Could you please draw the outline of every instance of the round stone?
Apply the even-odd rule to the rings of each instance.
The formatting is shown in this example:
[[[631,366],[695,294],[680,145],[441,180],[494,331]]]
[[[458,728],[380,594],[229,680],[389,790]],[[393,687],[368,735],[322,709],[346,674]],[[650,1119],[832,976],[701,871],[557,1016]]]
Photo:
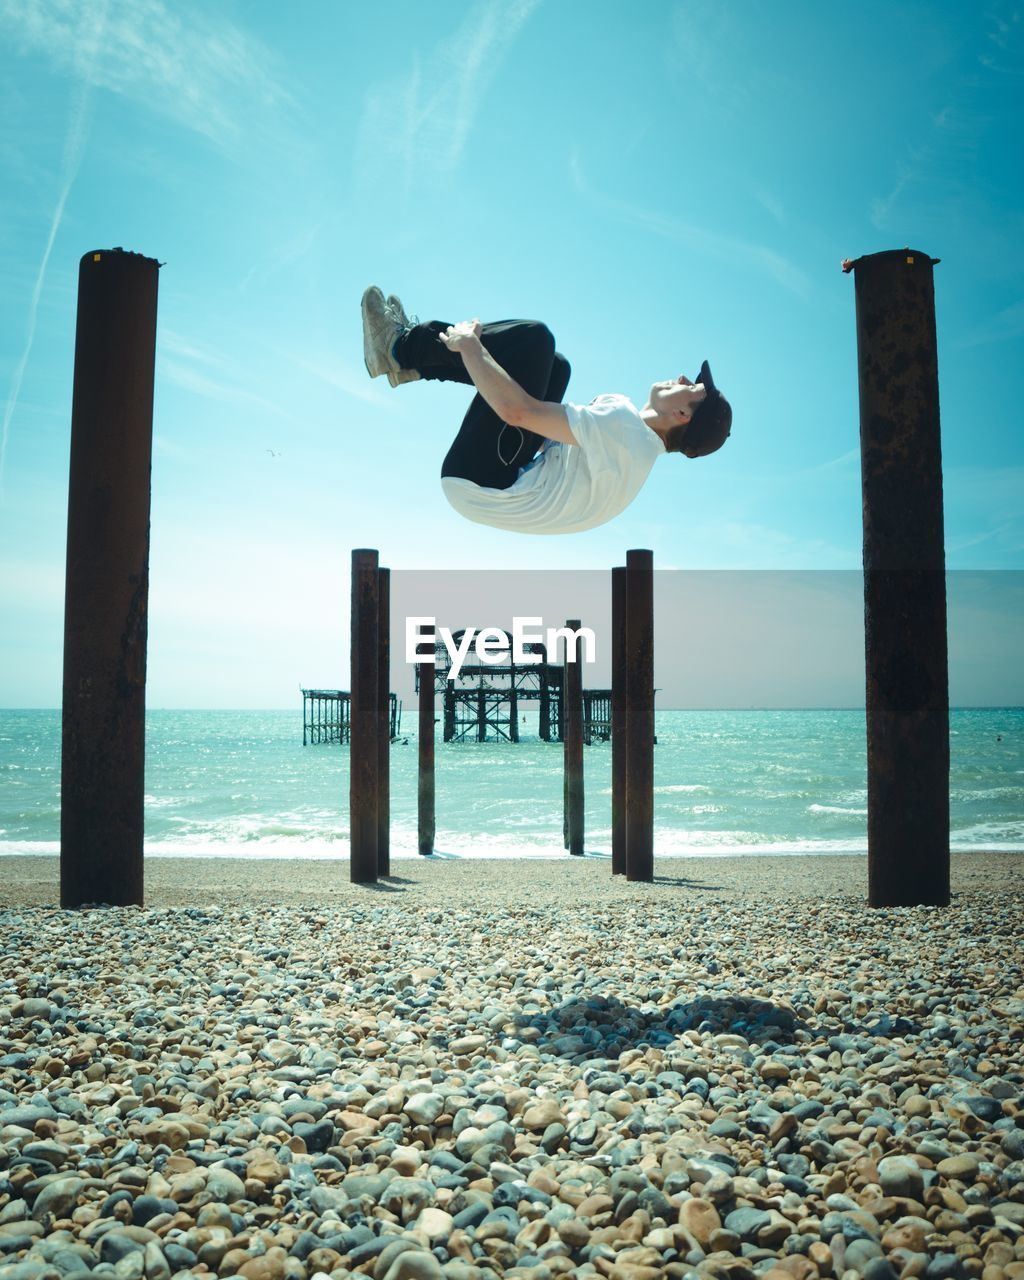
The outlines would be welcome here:
[[[936,1167],[938,1173],[943,1177],[949,1179],[955,1179],[965,1182],[974,1182],[979,1171],[980,1162],[977,1156],[970,1154],[952,1156],[939,1162]]]
[[[541,1098],[525,1109],[522,1114],[522,1122],[527,1129],[544,1131],[550,1123],[564,1125],[567,1118],[555,1098]]]
[[[439,1208],[431,1206],[423,1209],[416,1222],[416,1228],[424,1232],[431,1241],[447,1238],[453,1229],[453,1215]]]
[[[412,1095],[406,1102],[402,1111],[411,1118],[416,1124],[430,1125],[445,1111],[445,1100],[439,1095],[432,1092],[425,1092]]]
[[[904,1156],[893,1156],[881,1159],[878,1163],[879,1184],[884,1195],[904,1197],[919,1200],[923,1194],[924,1182],[922,1168],[912,1158]]]

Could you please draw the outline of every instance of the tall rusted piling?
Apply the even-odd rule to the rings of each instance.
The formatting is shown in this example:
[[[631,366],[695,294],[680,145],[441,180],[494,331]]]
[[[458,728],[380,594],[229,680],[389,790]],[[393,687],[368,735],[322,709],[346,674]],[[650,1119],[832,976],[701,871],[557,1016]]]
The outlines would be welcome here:
[[[572,856],[582,856],[584,852],[584,784],[582,659],[579,642],[575,641],[575,653],[571,655],[569,646],[572,642],[567,635],[565,661],[563,669],[564,747],[564,778],[565,846]],[[578,633],[582,622],[577,619],[565,622],[567,631]]]
[[[378,551],[357,548],[352,554],[351,609],[350,791],[350,880],[355,883],[375,882],[378,875],[380,768],[381,755],[379,742],[381,723],[379,697],[380,619]]]
[[[378,676],[377,687],[378,709],[378,743],[377,876],[390,876],[390,599],[390,569],[378,568]]]
[[[627,880],[652,882],[654,873],[653,832],[653,756],[654,734],[653,635],[653,553],[648,550],[627,551],[625,618],[625,695],[626,709],[625,746],[625,858]]]
[[[949,820],[949,716],[943,509],[933,258],[910,249],[871,254],[843,266],[855,276],[862,470],[867,732],[869,901],[871,906],[946,905],[950,899]]]
[[[153,399],[159,262],[117,249],[87,253],[80,261],[70,449],[63,674],[60,893],[61,908],[76,908],[87,902],[143,906],[145,704]]]
[[[418,666],[419,689],[418,694],[418,847],[420,855],[429,856],[433,854],[436,831],[435,804],[435,665],[428,661],[419,661]],[[419,652],[434,648],[436,643],[433,628],[421,623],[418,630]]]
[[[626,732],[625,645],[626,595],[626,567],[612,568],[611,618],[612,622],[611,647],[612,686],[611,715],[611,784],[612,796],[611,813],[612,875],[626,874],[625,837]]]

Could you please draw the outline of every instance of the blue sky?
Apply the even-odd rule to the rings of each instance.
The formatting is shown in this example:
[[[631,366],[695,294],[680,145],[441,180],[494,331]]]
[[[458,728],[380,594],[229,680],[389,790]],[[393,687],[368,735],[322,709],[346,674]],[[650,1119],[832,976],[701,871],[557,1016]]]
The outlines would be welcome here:
[[[473,0],[463,5],[318,3],[0,0],[0,706],[59,704],[67,469],[78,257],[119,244],[161,260],[152,511],[149,700],[151,706],[295,706],[299,683],[346,685],[349,549],[373,545],[394,569],[606,569],[633,546],[650,546],[662,569],[858,569],[861,536],[853,279],[840,273],[841,258],[907,245],[935,255],[948,567],[967,570],[1024,568],[1024,283],[1021,118],[1024,101],[1024,17],[1018,3],[611,2],[606,0]],[[733,438],[708,460],[661,459],[639,499],[612,523],[585,534],[539,540],[467,524],[446,505],[436,475],[468,397],[462,387],[370,381],[362,365],[359,295],[374,280],[422,318],[543,318],[574,365],[568,400],[619,390],[642,404],[651,380],[695,371],[706,355],[735,409]]]

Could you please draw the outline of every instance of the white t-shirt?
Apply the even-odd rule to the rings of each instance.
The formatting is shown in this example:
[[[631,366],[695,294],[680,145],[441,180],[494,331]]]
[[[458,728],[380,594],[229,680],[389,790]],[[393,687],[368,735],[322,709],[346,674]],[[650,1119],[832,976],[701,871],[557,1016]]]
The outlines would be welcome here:
[[[644,422],[634,404],[625,396],[607,393],[585,406],[566,403],[564,407],[577,445],[548,441],[542,453],[522,469],[517,479],[507,490],[484,487],[462,478],[442,477],[442,488],[454,510],[475,522],[524,533],[544,534],[576,532],[598,526],[620,513],[638,494],[657,458],[666,452],[661,438]]]

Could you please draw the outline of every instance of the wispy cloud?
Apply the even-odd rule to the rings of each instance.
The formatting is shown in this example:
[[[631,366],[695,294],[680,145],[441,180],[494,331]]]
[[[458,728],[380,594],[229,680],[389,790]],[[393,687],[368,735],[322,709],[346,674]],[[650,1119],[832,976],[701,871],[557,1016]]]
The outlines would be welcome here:
[[[449,175],[458,167],[482,100],[501,63],[540,0],[490,0],[467,7],[461,26],[425,57],[415,54],[410,65],[367,92],[355,152],[355,179],[357,186],[372,185],[386,172],[393,189],[395,174],[401,174],[405,197],[409,197],[421,172]]]
[[[306,372],[351,397],[366,403],[384,407],[392,401],[376,389],[377,384],[370,384],[365,369],[353,370],[351,366],[336,357],[321,355],[300,355],[294,352],[279,352],[278,354]]]
[[[285,417],[290,417],[280,406],[261,396],[229,381],[200,371],[184,363],[158,355],[157,362],[157,375],[160,380],[210,400],[266,409]]]
[[[226,364],[224,357],[208,348],[201,347],[192,339],[184,336],[171,329],[161,326],[159,333],[159,348],[161,353],[215,367],[223,368]]]
[[[786,220],[785,210],[781,201],[774,193],[759,185],[754,185],[752,193],[757,202],[762,206],[779,225],[784,225]]]
[[[945,547],[947,554],[953,554],[976,546],[1014,532],[1013,526],[1007,522],[989,530],[963,535],[957,538],[947,539]]]
[[[808,538],[789,531],[754,522],[731,520],[716,527],[723,558],[738,557],[738,564],[748,568],[795,569],[818,569],[826,566],[835,569],[845,569],[860,566],[860,549],[856,547],[844,547],[819,538]]]
[[[873,198],[870,204],[869,215],[872,225],[878,230],[887,230],[890,223],[890,216],[895,205],[906,189],[916,181],[920,167],[919,157],[903,165],[891,189],[887,194]]]
[[[156,367],[158,379],[208,400],[268,411],[289,421],[295,421],[294,416],[279,404],[249,389],[251,371],[238,366],[217,350],[200,344],[172,330],[159,330]]]
[[[315,245],[324,226],[324,219],[315,224],[301,227],[282,243],[278,243],[259,259],[245,275],[238,286],[240,292],[244,292],[253,280],[265,281],[275,273],[305,257]]]
[[[1018,4],[1004,1],[991,6],[985,14],[988,25],[986,35],[988,44],[978,59],[983,67],[1000,75],[1016,78],[1024,75],[1024,59],[1021,54],[1024,49],[1024,19]]]
[[[972,36],[979,44],[960,53],[956,65],[949,65],[951,54],[942,54],[936,69],[949,99],[930,115],[930,130],[922,130],[898,159],[889,191],[870,200],[867,213],[876,229],[889,232],[906,223],[908,197],[917,197],[918,212],[926,211],[940,223],[951,219],[965,206],[972,207],[979,198],[979,186],[974,169],[983,144],[992,145],[992,134],[1005,128],[1012,115],[999,108],[1000,94],[1013,87],[1012,80],[1024,74],[1024,23],[1017,0],[995,0],[971,28]]]
[[[294,417],[277,404],[249,389],[247,371],[218,351],[170,329],[160,329],[156,369],[160,378],[182,389],[211,400],[268,410],[294,421]],[[380,391],[381,383],[371,383],[362,367],[357,370],[333,354],[314,350],[301,351],[274,346],[267,349],[276,368],[287,362],[354,399],[380,407],[393,406],[392,398]]]
[[[574,149],[570,155],[569,170],[572,183],[581,196],[622,222],[648,230],[667,239],[685,244],[695,251],[755,270],[770,277],[783,287],[807,300],[812,294],[811,280],[796,264],[768,247],[679,220],[603,193],[591,186],[584,172],[579,153]]]
[[[0,502],[3,502],[6,460],[10,429],[16,410],[35,337],[39,306],[51,254],[71,190],[78,172],[88,139],[92,101],[92,72],[105,36],[107,7],[106,3],[96,7],[92,21],[84,25],[80,35],[81,75],[72,92],[72,102],[63,151],[59,192],[51,218],[47,237],[29,302],[25,343],[20,357],[15,367],[0,429]]]
[[[962,350],[1024,337],[1024,300],[1020,300],[995,313],[984,322],[953,342],[951,347],[955,350]]]
[[[291,100],[273,72],[271,55],[256,38],[237,27],[216,7],[167,6],[160,0],[55,0],[0,0],[0,27],[22,52],[41,56],[90,87],[113,92],[168,117],[225,149],[237,141],[251,125],[251,113],[255,105],[279,107]]]
[[[837,457],[803,468],[791,474],[794,476],[808,476],[836,470],[844,470],[860,460],[861,454],[859,449],[855,448],[847,451]]]

